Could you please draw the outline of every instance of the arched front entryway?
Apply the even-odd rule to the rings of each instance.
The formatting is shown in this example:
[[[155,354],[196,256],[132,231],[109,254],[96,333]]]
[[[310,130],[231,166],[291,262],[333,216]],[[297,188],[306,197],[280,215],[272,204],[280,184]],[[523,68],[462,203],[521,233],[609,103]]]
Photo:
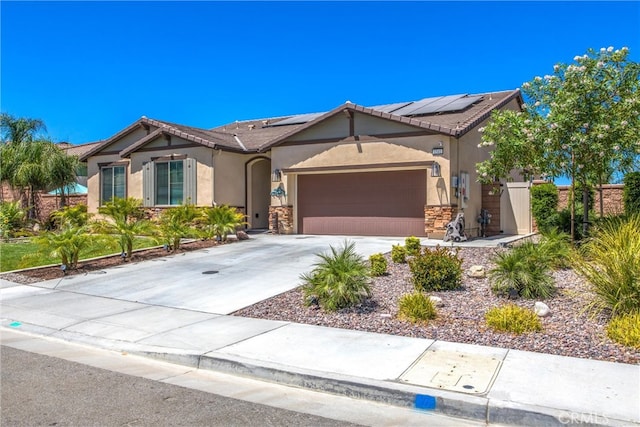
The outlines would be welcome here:
[[[249,223],[249,228],[258,229],[267,229],[268,225],[270,200],[271,178],[271,162],[269,158],[263,157],[253,159],[246,164],[247,181],[247,220]]]

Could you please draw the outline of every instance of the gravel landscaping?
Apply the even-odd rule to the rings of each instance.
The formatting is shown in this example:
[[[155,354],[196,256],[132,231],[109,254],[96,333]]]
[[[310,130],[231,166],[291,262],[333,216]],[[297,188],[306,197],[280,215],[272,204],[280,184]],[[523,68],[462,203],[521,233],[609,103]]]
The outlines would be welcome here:
[[[461,290],[437,292],[431,294],[442,298],[444,306],[438,308],[438,317],[428,324],[415,324],[397,319],[397,301],[402,295],[414,292],[408,264],[394,264],[387,253],[388,275],[373,279],[372,288],[373,297],[356,307],[328,314],[315,306],[304,306],[302,291],[298,288],[237,311],[235,315],[398,335],[467,343],[633,364],[640,363],[640,351],[618,345],[607,338],[605,332],[607,318],[603,315],[594,317],[586,308],[592,297],[587,284],[571,270],[561,270],[554,273],[558,291],[556,296],[544,302],[551,308],[551,315],[542,319],[544,331],[520,335],[493,332],[484,322],[484,314],[488,309],[507,303],[506,299],[493,296],[488,278],[477,279],[464,276]],[[24,284],[61,277],[62,273],[57,266],[0,275],[4,279]],[[464,248],[459,252],[465,273],[472,265],[482,265],[488,270],[492,267],[491,258],[498,249],[484,248]],[[80,262],[78,270],[72,270],[67,274],[81,274],[123,264],[119,256]],[[170,255],[161,248],[136,252],[133,262]],[[216,245],[215,241],[193,241],[182,246],[178,252],[192,251]],[[519,299],[514,301],[518,305],[532,309],[535,301]]]
[[[640,362],[640,351],[618,345],[607,338],[605,332],[607,318],[603,315],[595,316],[586,308],[592,297],[587,284],[571,270],[561,270],[554,273],[558,292],[554,297],[545,301],[552,313],[542,319],[544,331],[519,335],[493,332],[484,322],[484,314],[488,309],[507,303],[506,299],[493,296],[488,278],[477,279],[464,276],[461,290],[436,292],[429,294],[441,297],[444,305],[438,308],[438,318],[426,324],[415,324],[397,319],[397,301],[402,295],[414,292],[408,264],[394,264],[387,253],[388,274],[374,279],[372,285],[372,298],[353,308],[331,313],[326,312],[316,306],[304,306],[301,288],[295,289],[235,312],[239,316],[269,319],[405,336],[435,339],[576,357],[635,364]],[[483,265],[487,270],[492,267],[491,258],[497,249],[483,248],[462,248],[459,254],[465,272],[473,265]],[[535,301],[520,299],[513,301],[518,305],[532,309]]]

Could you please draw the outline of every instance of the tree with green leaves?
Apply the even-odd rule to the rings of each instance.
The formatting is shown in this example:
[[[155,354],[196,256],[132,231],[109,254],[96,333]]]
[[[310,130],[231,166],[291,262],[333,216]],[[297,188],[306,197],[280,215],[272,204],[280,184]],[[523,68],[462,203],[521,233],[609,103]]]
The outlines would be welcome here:
[[[78,160],[77,156],[69,156],[54,143],[45,138],[42,134],[46,129],[43,121],[38,119],[16,118],[3,112],[0,116],[0,130],[2,142],[0,146],[0,181],[8,184],[19,191],[23,206],[28,208],[28,217],[34,220],[37,216],[37,192],[57,188],[61,189],[62,202],[64,206],[64,189],[75,182]]]
[[[553,74],[535,78],[521,87],[524,97],[523,111],[495,111],[489,124],[479,130],[483,133],[481,146],[492,148],[490,159],[476,165],[482,183],[491,183],[497,178],[507,180],[513,171],[519,172],[525,180],[538,176],[551,177],[566,176],[583,188],[583,199],[588,198],[590,189],[616,172],[624,173],[637,167],[640,148],[640,64],[628,59],[629,51],[625,46],[617,51],[610,47],[595,51],[591,49],[584,55],[574,57],[574,64],[558,64],[553,67]],[[588,231],[588,203],[584,200],[583,231]]]

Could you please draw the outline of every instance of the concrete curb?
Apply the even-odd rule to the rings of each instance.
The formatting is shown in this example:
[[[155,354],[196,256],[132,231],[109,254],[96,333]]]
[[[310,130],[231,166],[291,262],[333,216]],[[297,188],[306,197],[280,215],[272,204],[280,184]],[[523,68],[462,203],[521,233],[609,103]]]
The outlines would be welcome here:
[[[147,350],[131,351],[136,355],[213,371],[236,375],[348,397],[419,410],[431,411],[443,415],[485,422],[491,424],[529,426],[564,426],[578,423],[585,426],[598,427],[606,427],[624,425],[639,425],[628,421],[610,419],[595,414],[575,413],[558,409],[491,399],[487,397],[453,392],[401,383],[393,380],[385,381],[300,369],[262,361],[257,361],[241,357],[209,353],[200,356],[196,365],[194,357],[186,358],[180,354]]]

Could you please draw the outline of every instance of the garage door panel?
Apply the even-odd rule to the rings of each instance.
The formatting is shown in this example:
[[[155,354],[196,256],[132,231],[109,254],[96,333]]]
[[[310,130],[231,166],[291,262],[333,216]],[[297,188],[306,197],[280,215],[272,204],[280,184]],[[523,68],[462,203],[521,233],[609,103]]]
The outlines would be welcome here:
[[[338,235],[365,235],[388,236],[424,236],[425,232],[424,219],[409,218],[369,217],[304,217],[302,226],[304,230],[310,230],[309,234]]]
[[[398,171],[305,175],[298,176],[298,216],[300,232],[310,234],[378,235],[400,236],[415,235],[424,236],[424,208],[426,197],[426,170],[413,170],[411,171]]]

